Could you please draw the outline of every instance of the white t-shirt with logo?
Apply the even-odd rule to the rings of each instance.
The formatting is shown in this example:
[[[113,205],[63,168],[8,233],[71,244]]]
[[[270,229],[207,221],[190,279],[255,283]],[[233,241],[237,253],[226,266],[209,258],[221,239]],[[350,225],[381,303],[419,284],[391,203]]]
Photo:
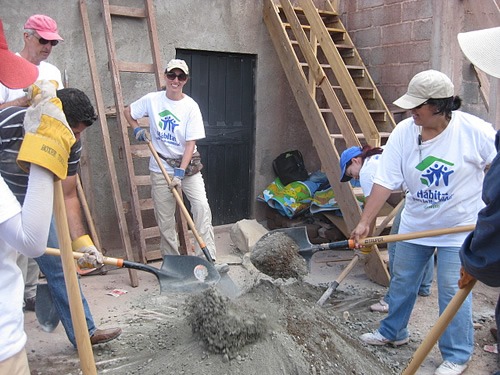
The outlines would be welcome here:
[[[379,164],[381,154],[377,154],[372,156],[365,159],[363,165],[360,170],[359,175],[359,179],[361,188],[365,197],[368,197],[371,193],[373,185],[373,180]]]
[[[475,116],[459,111],[454,111],[450,122],[445,130],[435,138],[418,144],[420,129],[411,118],[401,121],[392,132],[381,156],[374,182],[391,190],[397,189],[404,183],[407,189],[406,201],[398,233],[407,233],[426,230],[448,228],[476,223],[478,211],[484,206],[481,197],[485,166],[491,162],[497,153],[494,143],[496,133],[492,125]],[[407,242],[431,246],[461,246],[468,233],[460,233],[411,240]]]
[[[157,152],[167,158],[179,159],[183,156],[186,142],[205,138],[205,131],[202,117],[200,109],[198,105],[192,98],[185,94],[182,100],[171,100],[166,97],[165,91],[160,91],[147,94],[130,105],[131,117],[136,120],[145,116],[149,116],[150,131],[153,145]],[[150,171],[157,173],[162,173],[154,158],[151,157],[149,165]],[[174,170],[164,161],[162,161],[167,171],[171,172]]]
[[[61,71],[55,66],[47,62],[43,61],[38,65],[39,73],[37,80],[44,79],[51,80],[55,80],[58,84],[58,89],[64,88],[62,81]],[[21,89],[12,89],[8,88],[2,84],[0,84],[0,104],[5,104],[3,103],[9,102],[24,96],[25,92]]]

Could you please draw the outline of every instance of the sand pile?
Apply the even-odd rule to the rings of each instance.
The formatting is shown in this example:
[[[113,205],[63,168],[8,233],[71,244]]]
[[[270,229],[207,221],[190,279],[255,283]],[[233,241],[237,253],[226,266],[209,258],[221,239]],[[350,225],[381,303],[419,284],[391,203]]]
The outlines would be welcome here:
[[[300,280],[308,273],[307,263],[298,253],[299,248],[296,242],[289,236],[282,232],[274,232],[262,237],[255,245],[251,254],[250,259],[253,265],[261,272],[273,278],[296,278]]]
[[[188,313],[187,318],[193,332],[200,336],[209,351],[213,353],[219,353],[227,355],[229,359],[234,358],[242,347],[248,344],[258,341],[267,331],[267,320],[264,314],[259,315],[252,311],[244,308],[231,302],[228,298],[221,295],[216,288],[209,288],[201,293],[192,296],[186,303],[186,308]]]

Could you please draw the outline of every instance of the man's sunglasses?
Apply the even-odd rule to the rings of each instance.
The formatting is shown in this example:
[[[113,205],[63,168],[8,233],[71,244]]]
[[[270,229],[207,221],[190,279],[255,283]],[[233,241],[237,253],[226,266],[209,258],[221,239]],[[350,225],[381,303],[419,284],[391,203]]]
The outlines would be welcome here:
[[[172,80],[172,81],[176,79],[174,78],[178,78],[179,81],[186,81],[187,79],[187,74],[186,74],[183,72],[179,74],[177,74],[173,72],[167,72],[166,75],[167,79]]]
[[[41,37],[37,37],[37,36],[33,34],[33,35],[38,41],[41,45],[45,45],[49,43],[52,45],[50,46],[55,46],[60,42],[57,40],[47,40]]]

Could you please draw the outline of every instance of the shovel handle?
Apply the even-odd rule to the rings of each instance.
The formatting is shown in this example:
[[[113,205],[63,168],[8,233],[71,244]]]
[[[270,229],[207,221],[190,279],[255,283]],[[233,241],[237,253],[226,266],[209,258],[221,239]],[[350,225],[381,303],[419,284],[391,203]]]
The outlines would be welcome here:
[[[397,234],[382,236],[369,237],[359,240],[359,244],[364,247],[378,244],[402,241],[420,238],[437,236],[446,234],[450,234],[462,232],[469,232],[475,230],[475,224],[471,224],[473,225],[459,226],[452,228],[446,228],[422,231],[406,233],[404,234]],[[356,248],[356,244],[354,240],[350,239],[348,240],[340,241],[318,245],[313,247],[319,249],[332,249],[347,248],[352,249]]]
[[[196,229],[195,225],[177,189],[171,189],[171,190],[178,205],[187,222],[189,227],[208,261],[213,262],[213,260],[203,240]],[[171,180],[160,158],[151,141],[148,139],[147,143],[150,150],[167,182],[168,186],[171,184]]]
[[[124,267],[124,260],[122,259],[103,256],[103,263],[107,265],[109,265],[116,266],[121,268]],[[44,254],[56,256],[61,256],[61,252],[59,249],[53,248],[47,248]],[[72,255],[74,259],[78,259],[83,257],[84,255],[83,253],[77,252],[72,252]]]

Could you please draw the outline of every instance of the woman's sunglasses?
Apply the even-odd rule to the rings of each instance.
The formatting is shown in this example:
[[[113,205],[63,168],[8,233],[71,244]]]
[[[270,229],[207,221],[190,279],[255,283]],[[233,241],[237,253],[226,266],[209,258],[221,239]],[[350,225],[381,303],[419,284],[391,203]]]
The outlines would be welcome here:
[[[57,40],[47,40],[41,37],[37,37],[37,36],[33,34],[33,35],[38,41],[41,45],[45,45],[49,43],[52,45],[50,46],[55,46],[60,42]]]
[[[178,78],[179,81],[186,81],[187,79],[187,74],[186,74],[183,72],[179,74],[177,74],[173,72],[167,72],[166,75],[167,79],[171,80],[175,80],[175,78]]]

